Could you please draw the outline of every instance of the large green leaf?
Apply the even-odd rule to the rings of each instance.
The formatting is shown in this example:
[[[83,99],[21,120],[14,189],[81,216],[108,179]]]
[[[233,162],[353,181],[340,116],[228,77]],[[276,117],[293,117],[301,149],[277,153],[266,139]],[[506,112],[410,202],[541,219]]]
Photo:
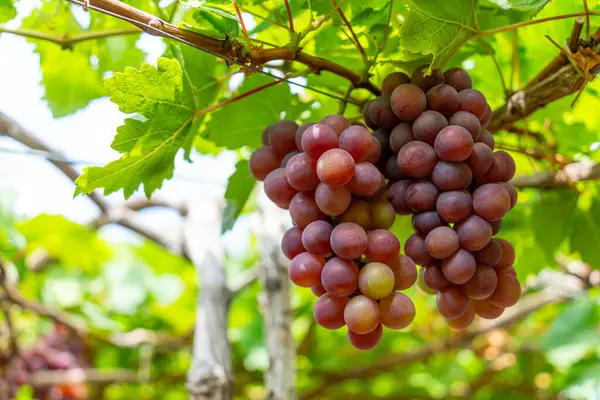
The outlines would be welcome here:
[[[477,31],[476,18],[476,0],[447,0],[443,1],[435,0],[402,0],[408,10],[405,16],[405,20],[400,29],[401,35],[400,44],[403,50],[407,52],[424,56],[432,56],[431,67],[439,67],[444,65],[471,36]]]
[[[140,113],[143,117],[126,119],[125,124],[120,127],[112,145],[114,149],[125,154],[118,160],[114,161],[103,167],[87,167],[77,181],[78,187],[76,193],[88,193],[95,189],[104,188],[104,194],[113,193],[123,188],[126,199],[130,196],[142,185],[147,196],[160,187],[165,179],[170,179],[173,175],[175,157],[181,148],[185,148],[189,151],[198,127],[204,117],[203,109],[214,100],[220,88],[215,73],[216,61],[202,52],[189,48],[183,49],[173,48],[172,51],[178,59],[159,58],[156,68],[144,62],[139,71],[129,67],[124,73],[116,73],[113,77],[106,79],[105,86],[109,93],[112,101],[119,105],[121,111],[129,113]]]
[[[600,242],[600,200],[594,198],[590,207],[587,212],[579,209],[576,216],[572,233],[570,239],[570,247],[573,252],[578,252],[582,260],[594,268],[600,268],[600,250],[598,246]]]
[[[249,164],[247,160],[242,160],[237,163],[235,171],[229,179],[225,195],[226,202],[226,208],[223,215],[222,230],[224,232],[232,228],[239,215],[240,215],[251,193],[256,181],[252,176],[249,169]]]

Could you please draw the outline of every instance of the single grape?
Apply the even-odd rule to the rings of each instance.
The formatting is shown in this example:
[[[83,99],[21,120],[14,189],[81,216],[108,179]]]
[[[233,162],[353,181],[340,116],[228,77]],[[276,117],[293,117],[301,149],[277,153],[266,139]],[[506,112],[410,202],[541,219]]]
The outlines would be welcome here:
[[[390,97],[386,95],[382,95],[373,100],[370,105],[369,110],[369,117],[374,123],[382,128],[390,130],[400,122],[400,121],[393,111],[391,107]]]
[[[386,178],[393,182],[405,179],[406,177],[400,168],[397,161],[397,155],[393,154],[387,161],[383,173]]]
[[[417,270],[415,262],[408,256],[401,254],[397,254],[388,260],[387,264],[393,272],[395,277],[395,283],[394,290],[405,290],[413,286],[417,279]]]
[[[495,290],[488,300],[490,303],[498,307],[508,308],[517,303],[521,294],[521,287],[516,277],[510,274],[504,273],[497,274],[497,285]]]
[[[369,350],[373,348],[378,344],[382,337],[383,331],[381,324],[379,324],[374,330],[366,334],[362,335],[358,334],[354,332],[349,329],[347,334],[350,344],[354,347],[359,350]]]
[[[289,184],[287,180],[285,168],[277,168],[268,174],[264,182],[264,190],[268,198],[274,203],[281,208],[287,209],[290,205],[291,200],[298,192]]]
[[[275,154],[270,146],[264,146],[254,151],[249,161],[249,166],[251,173],[254,177],[256,179],[260,181],[264,181],[267,175],[280,167],[281,159]]]
[[[443,226],[434,229],[427,234],[425,241],[425,247],[429,255],[438,259],[443,259],[448,257],[457,251],[460,247],[458,235],[451,227]]]
[[[511,184],[507,182],[499,182],[498,185],[502,186],[507,192],[509,194],[510,198],[510,209],[514,208],[517,203],[518,199],[518,193],[515,187]]]
[[[445,83],[451,86],[457,90],[457,92],[472,88],[472,82],[468,72],[460,68],[452,68],[443,73],[444,84]]]
[[[319,123],[331,127],[335,132],[339,138],[343,131],[351,127],[351,123],[342,115],[333,114],[327,116],[322,119]]]
[[[339,216],[338,222],[351,222],[359,225],[365,229],[370,229],[372,224],[371,205],[367,201],[356,199],[351,201],[350,205],[346,211]]]
[[[473,177],[479,178],[485,174],[490,168],[492,164],[493,160],[493,152],[486,144],[479,142],[473,144],[473,150],[471,154],[464,162],[468,165],[472,172]]]
[[[295,189],[299,191],[311,191],[316,189],[320,182],[316,171],[317,162],[305,153],[299,153],[291,158],[285,167],[286,175],[289,184]]]
[[[431,288],[425,283],[424,278],[424,273],[426,269],[424,266],[423,268],[419,269],[418,274],[417,286],[424,292],[428,294],[436,294],[437,290]]]
[[[357,163],[366,159],[372,151],[373,142],[372,137],[368,130],[361,126],[355,125],[344,130],[339,138],[339,148],[348,152]]]
[[[414,84],[403,84],[394,89],[390,97],[391,109],[395,115],[401,120],[406,121],[414,121],[426,109],[427,101],[426,96],[423,90]],[[399,121],[389,128],[392,129]]]
[[[398,165],[404,174],[413,178],[424,178],[431,174],[437,162],[437,159],[434,148],[426,143],[419,141],[414,141],[407,144],[401,148],[398,154]]]
[[[376,229],[368,232],[368,239],[367,248],[365,251],[365,256],[371,261],[388,262],[386,261],[398,254],[400,250],[400,243],[396,236],[390,231],[383,229]]]
[[[464,128],[454,125],[450,125],[440,131],[435,140],[434,147],[436,154],[441,160],[453,162],[464,161],[471,155],[474,143],[471,134]]]
[[[335,257],[327,261],[322,271],[321,278],[321,282],[326,291],[333,296],[345,297],[349,296],[358,289],[358,283],[359,269],[353,260],[345,260]]]
[[[472,209],[472,196],[468,191],[464,190],[460,191],[449,191],[441,193],[437,199],[436,206],[437,211],[443,220],[449,223],[454,223],[459,222],[471,215]]]
[[[375,123],[370,117],[370,108],[372,101],[373,100],[367,100],[363,105],[362,109],[362,113],[363,119],[367,127],[368,127],[372,129],[376,129],[379,127]]]
[[[427,110],[420,114],[414,122],[412,126],[412,131],[415,139],[426,143],[433,146],[437,136],[440,131],[448,126],[448,120],[439,112],[431,110]]]
[[[381,174],[373,164],[366,162],[358,162],[355,166],[353,175],[347,185],[351,192],[359,196],[367,196],[375,194],[379,189],[381,185]]]
[[[494,184],[484,184],[476,189],[473,194],[473,208],[476,214],[488,221],[496,221],[502,219],[510,209],[510,197],[507,191],[502,186]]]
[[[359,288],[362,294],[374,299],[381,299],[389,295],[394,290],[395,284],[395,277],[392,270],[387,265],[380,262],[372,262],[365,265],[360,271],[358,281]]]
[[[367,157],[366,156],[365,161],[375,164],[378,162],[382,155],[382,148],[380,142],[373,135],[372,137],[372,142],[371,151]]]
[[[454,162],[438,161],[431,174],[431,179],[439,191],[463,190],[468,188],[472,180],[472,174],[470,168],[463,162]]]
[[[415,231],[416,232],[422,235],[426,235],[432,230],[438,227],[443,226],[447,226],[446,223],[436,211],[428,211],[426,212],[413,214],[412,219],[412,226]]]
[[[428,108],[439,112],[448,118],[450,116],[459,110],[460,104],[458,93],[452,86],[445,84],[441,84],[433,87],[426,92],[427,104]]]
[[[415,233],[408,238],[405,243],[404,250],[407,256],[409,256],[416,264],[424,266],[429,264],[434,261],[433,257],[428,253],[425,244],[425,237],[421,235]]]
[[[469,301],[468,297],[462,293],[462,291],[456,287],[452,286],[437,294],[436,302],[438,310],[443,317],[447,319],[453,319],[461,317],[468,309]]]
[[[295,139],[296,147],[297,147],[299,151],[304,151],[302,147],[301,141],[303,133],[311,126],[316,124],[313,122],[309,122],[301,125],[297,128],[295,135]]]
[[[285,155],[281,161],[280,166],[281,167],[285,168],[287,165],[290,159],[297,155],[301,153],[297,151],[293,151]]]
[[[288,259],[292,259],[299,254],[307,251],[304,247],[302,241],[302,235],[303,231],[299,227],[295,226],[286,231],[282,238],[281,247],[284,254]]]
[[[331,253],[330,237],[333,227],[328,221],[318,220],[308,224],[302,233],[302,244],[307,251],[319,255],[327,255]]]
[[[495,319],[501,316],[504,311],[504,307],[498,307],[492,304],[487,300],[481,300],[477,301],[473,301],[475,311],[478,316],[485,319]]]
[[[324,257],[306,252],[304,252],[293,258],[289,266],[288,273],[291,281],[298,286],[303,287],[310,287],[319,283],[321,279],[321,272],[325,263]]]
[[[344,310],[344,320],[349,329],[353,332],[362,335],[369,333],[376,329],[379,324],[379,314],[378,305],[376,301],[363,295],[358,295],[349,300]]]
[[[393,207],[386,199],[381,199],[372,205],[371,211],[371,215],[372,219],[371,228],[376,229],[390,229],[395,221],[395,212]]]
[[[517,274],[515,269],[513,268],[515,267],[510,267],[506,269],[500,272],[500,273],[507,274],[514,276],[516,278],[517,278]]]
[[[483,117],[487,110],[487,102],[485,97],[480,91],[473,89],[464,89],[458,93],[460,101],[460,110],[468,112],[476,116],[479,120]]]
[[[422,212],[435,210],[436,206],[436,203],[439,193],[434,184],[430,180],[422,179],[414,182],[407,188],[406,195],[406,204],[415,212]]]
[[[396,214],[403,215],[407,215],[413,213],[406,201],[406,193],[408,188],[412,182],[411,180],[404,180],[393,183],[388,189],[387,196],[388,200],[395,210]]]
[[[389,96],[397,86],[410,83],[410,77],[402,72],[393,72],[385,77],[382,83],[382,93]]]
[[[453,319],[446,320],[447,324],[453,329],[457,330],[461,330],[467,328],[473,321],[475,317],[475,310],[472,302],[469,302],[468,307],[464,314],[457,318]]]
[[[507,240],[500,238],[495,238],[495,240],[500,246],[502,250],[502,254],[500,260],[497,264],[491,266],[498,272],[503,271],[513,266],[515,259],[515,251],[513,246]]]
[[[484,266],[477,266],[475,273],[471,279],[465,283],[461,284],[460,287],[464,294],[470,298],[476,300],[483,300],[491,296],[495,291],[497,284],[497,278],[496,273],[492,267]]]
[[[477,268],[475,260],[471,253],[463,249],[460,249],[443,260],[441,264],[441,270],[448,281],[454,284],[462,284],[467,282],[473,278]]]
[[[493,153],[493,161],[491,166],[487,172],[482,177],[478,179],[478,182],[482,184],[500,182],[508,182],[514,177],[516,170],[516,166],[513,158],[507,153],[503,151],[498,151]]]
[[[301,141],[302,149],[307,155],[313,159],[318,160],[320,156],[328,150],[336,148],[338,145],[338,138],[336,132],[329,126],[321,124],[314,124],[306,129],[302,135]]]
[[[398,153],[401,148],[406,144],[414,140],[415,140],[412,130],[412,124],[406,122],[402,122],[392,129],[390,133],[389,140],[389,144],[390,148],[393,153]]]
[[[501,246],[497,239],[492,238],[488,244],[482,249],[478,251],[473,253],[473,254],[478,265],[493,266],[498,264],[502,258],[503,251]]]
[[[315,200],[318,207],[322,212],[329,216],[338,216],[345,212],[349,206],[352,198],[352,194],[348,188],[343,186],[339,187],[335,187],[329,186],[320,182],[315,191]]]
[[[388,328],[398,330],[408,327],[412,322],[416,314],[416,310],[414,304],[410,298],[402,293],[395,292],[382,299],[379,303],[379,314],[381,323]]]
[[[484,143],[486,145],[492,150],[494,150],[495,146],[495,141],[492,134],[488,131],[482,127],[482,131],[480,136],[478,140],[478,142]]]
[[[482,116],[480,121],[483,128],[486,128],[489,124],[491,121],[493,117],[493,112],[490,106],[488,104],[487,107],[486,111],[483,116]]]
[[[295,136],[298,126],[295,122],[287,120],[282,120],[270,126],[267,134],[270,139],[270,143],[275,154],[281,158],[283,158],[287,153],[298,150],[295,141]]]
[[[423,280],[426,285],[431,289],[435,291],[442,291],[452,286],[452,285],[447,279],[444,275],[440,265],[435,264],[431,264],[423,267]]]
[[[348,184],[354,175],[355,167],[354,161],[349,153],[341,149],[332,149],[327,151],[318,159],[317,166],[317,173],[320,180],[327,185],[336,187]]]
[[[444,83],[444,79],[442,74],[439,69],[435,69],[428,71],[430,67],[428,65],[424,65],[417,68],[413,73],[411,77],[411,83],[417,86],[426,92],[435,86],[439,85]]]
[[[460,246],[466,250],[473,251],[477,251],[482,249],[488,244],[491,239],[492,233],[490,224],[479,216],[472,215],[459,223],[455,224],[454,228],[458,236],[460,242]]]
[[[326,293],[328,293],[327,292],[320,281],[319,283],[313,286],[311,286],[311,290],[315,296],[320,297]]]
[[[345,325],[344,316],[344,310],[350,300],[346,297],[339,297],[331,296],[326,293],[321,295],[314,306],[313,315],[316,322],[321,326],[327,329],[332,330],[339,329]]]
[[[492,235],[496,235],[500,230],[502,226],[502,220],[497,220],[499,221],[494,221],[490,222],[490,224],[492,228]]]
[[[464,111],[458,111],[452,115],[449,119],[449,125],[453,125],[460,126],[467,130],[471,134],[473,141],[477,141],[480,138],[482,129],[480,122],[474,115],[468,112]]]
[[[367,247],[368,239],[365,230],[360,226],[351,222],[345,222],[336,226],[332,232],[331,237],[331,246],[335,254],[339,257],[345,259],[354,259],[358,258],[363,254]]]
[[[299,192],[292,199],[289,206],[289,212],[293,222],[302,229],[306,228],[311,222],[319,220],[324,220],[326,217],[324,213],[319,209],[314,198],[313,192]]]

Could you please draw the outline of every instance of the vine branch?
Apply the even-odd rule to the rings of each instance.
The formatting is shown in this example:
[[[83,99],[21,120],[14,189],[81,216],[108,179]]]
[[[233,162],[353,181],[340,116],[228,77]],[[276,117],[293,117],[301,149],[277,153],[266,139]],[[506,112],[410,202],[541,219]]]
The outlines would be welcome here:
[[[13,29],[4,27],[0,27],[0,33],[6,33],[39,40],[48,41],[57,44],[63,49],[72,49],[77,44],[85,41],[102,39],[115,36],[120,36],[138,34],[143,32],[137,28],[116,29],[97,31],[84,32],[84,33],[73,35],[66,33],[62,35],[55,35],[43,32],[27,29]]]

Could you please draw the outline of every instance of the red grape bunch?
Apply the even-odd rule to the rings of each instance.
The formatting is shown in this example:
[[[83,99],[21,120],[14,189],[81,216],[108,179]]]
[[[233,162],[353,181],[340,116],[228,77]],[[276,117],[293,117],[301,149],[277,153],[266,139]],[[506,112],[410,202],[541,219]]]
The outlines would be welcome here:
[[[426,291],[437,294],[437,308],[450,326],[459,329],[467,327],[477,314],[483,318],[495,318],[519,299],[521,289],[514,270],[514,249],[507,240],[491,238],[500,230],[502,219],[517,203],[517,191],[509,182],[515,174],[515,162],[508,153],[501,151],[493,152],[495,144],[492,135],[485,129],[492,118],[492,112],[484,95],[472,87],[471,78],[464,69],[454,68],[443,73],[434,69],[430,75],[424,75],[425,67],[420,67],[411,77],[399,72],[388,75],[383,82],[382,95],[366,105],[363,111],[366,124],[375,130],[373,135],[381,145],[381,159],[376,165],[389,181],[387,196],[397,215],[412,215],[412,222],[415,233],[405,242],[405,253],[421,266],[419,284]]]
[[[15,398],[18,394],[20,387],[27,384],[32,373],[45,370],[68,370],[85,366],[84,347],[83,342],[64,326],[56,325],[53,333],[39,338],[32,347],[22,350],[18,357],[11,361],[5,378],[9,389],[9,398]],[[88,392],[85,385],[76,383],[44,387],[36,387],[33,394],[33,399],[44,400],[82,400],[88,398]]]
[[[349,342],[356,348],[365,350],[374,347],[381,338],[384,326],[391,329],[403,329],[411,323],[415,315],[415,308],[411,299],[398,291],[410,288],[417,280],[416,264],[407,256],[400,254],[400,241],[389,230],[395,219],[394,209],[385,196],[387,184],[383,175],[374,164],[380,159],[381,145],[364,126],[352,124],[341,115],[330,115],[316,124],[311,123],[300,126],[291,121],[280,121],[268,127],[263,134],[263,146],[255,151],[250,160],[250,169],[255,179],[264,180],[264,189],[268,198],[280,207],[289,210],[294,226],[285,233],[281,244],[283,252],[290,260],[289,275],[292,282],[301,287],[310,287],[318,299],[314,307],[314,319],[324,328],[334,330],[347,325]]]

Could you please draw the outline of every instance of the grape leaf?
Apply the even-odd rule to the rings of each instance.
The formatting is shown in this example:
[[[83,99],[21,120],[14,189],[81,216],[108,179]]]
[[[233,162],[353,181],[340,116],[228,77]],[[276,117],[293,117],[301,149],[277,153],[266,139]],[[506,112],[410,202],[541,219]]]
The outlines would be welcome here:
[[[288,83],[282,82],[221,108],[212,114],[206,125],[206,137],[211,140],[218,146],[222,146],[231,149],[236,149],[244,146],[257,147],[261,146],[261,133],[269,125],[281,119],[280,117],[283,112],[286,119],[295,120],[307,107],[304,103],[300,103],[296,95],[291,95]],[[255,75],[250,78],[245,79],[237,93],[244,93],[272,82],[273,78],[262,75]]]
[[[8,21],[12,19],[17,15],[17,11],[13,4],[11,0],[0,0],[0,23],[2,23]]]
[[[434,0],[424,0],[420,1],[410,0],[402,0],[408,11],[405,15],[405,20],[400,29],[401,36],[400,44],[405,52],[426,56],[432,56],[431,63],[432,68],[441,67],[451,58],[467,39],[473,36],[477,29],[475,15],[476,0],[448,0],[444,1]]]
[[[190,148],[198,126],[204,115],[199,112],[214,100],[220,88],[215,73],[216,62],[214,58],[191,48],[179,49],[175,47],[172,51],[180,61],[160,57],[156,68],[144,62],[139,71],[129,67],[124,73],[118,73],[104,82],[112,101],[118,104],[121,111],[129,113],[137,112],[145,118],[128,118],[123,125],[119,127],[112,145],[113,149],[125,154],[119,159],[110,163],[104,167],[90,167],[78,178],[76,194],[87,193],[98,188],[104,188],[104,193],[108,194],[123,189],[125,197],[129,197],[143,184],[146,196],[162,186],[163,180],[172,178],[175,158],[181,148]]]
[[[241,160],[236,165],[236,169],[229,179],[225,194],[226,204],[226,208],[224,212],[222,224],[222,233],[230,230],[241,213],[254,187],[256,181],[250,173],[248,160]]]

